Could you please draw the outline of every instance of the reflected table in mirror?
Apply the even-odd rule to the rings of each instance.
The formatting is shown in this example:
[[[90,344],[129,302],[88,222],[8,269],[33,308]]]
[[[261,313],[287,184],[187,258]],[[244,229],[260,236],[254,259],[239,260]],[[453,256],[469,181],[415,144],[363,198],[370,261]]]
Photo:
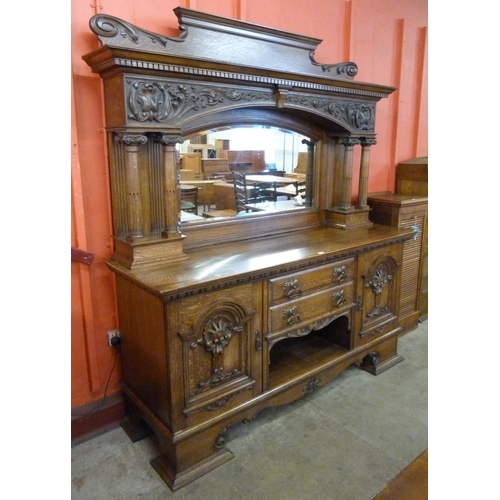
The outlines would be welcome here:
[[[181,223],[197,220],[204,220],[204,217],[188,212],[181,210]]]
[[[246,204],[245,207],[255,212],[276,212],[292,210],[300,209],[304,209],[306,205],[300,205],[296,204],[294,200],[278,200],[280,201],[269,202],[265,202],[250,204]]]
[[[252,183],[269,182],[269,183],[276,182],[277,184],[286,185],[291,183],[290,178],[286,177],[277,176],[271,175],[247,174],[245,177],[247,183]]]

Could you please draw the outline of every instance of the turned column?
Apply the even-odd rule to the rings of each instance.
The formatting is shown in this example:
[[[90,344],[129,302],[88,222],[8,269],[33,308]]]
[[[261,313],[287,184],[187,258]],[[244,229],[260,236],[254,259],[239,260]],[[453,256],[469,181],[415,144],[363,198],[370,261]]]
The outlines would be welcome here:
[[[356,208],[364,209],[368,208],[367,198],[368,190],[369,168],[370,147],[376,144],[376,140],[373,138],[361,138],[361,144],[362,148],[361,157],[359,179],[358,196],[358,200]]]
[[[165,135],[161,135],[160,142],[162,145],[162,174],[163,184],[164,214],[165,224],[163,234],[168,237],[173,237],[180,234],[180,183],[178,167],[176,144],[180,144],[184,141],[179,135]]]
[[[355,145],[360,143],[359,138],[342,138],[339,142],[344,145],[344,154],[342,174],[342,184],[340,209],[347,211],[354,210],[351,204],[352,184],[352,171],[353,149]]]
[[[124,145],[124,154],[126,193],[127,220],[128,230],[128,237],[142,237],[144,234],[144,226],[142,200],[142,191],[140,178],[138,153],[139,151],[139,146],[147,143],[147,137],[143,135],[133,134],[122,134],[117,137]]]

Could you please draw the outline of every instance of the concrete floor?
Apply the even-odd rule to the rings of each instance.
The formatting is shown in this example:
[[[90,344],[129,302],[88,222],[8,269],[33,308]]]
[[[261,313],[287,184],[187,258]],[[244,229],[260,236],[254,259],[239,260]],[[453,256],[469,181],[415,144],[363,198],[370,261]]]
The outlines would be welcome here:
[[[251,423],[234,425],[226,435],[226,447],[235,454],[234,459],[174,493],[168,488],[148,462],[158,454],[154,436],[133,444],[120,427],[72,447],[72,500],[186,499],[249,500],[369,500],[399,472],[427,448],[428,429],[427,368],[428,327],[425,321],[415,330],[400,339],[398,352],[405,360],[377,377],[351,366],[331,383],[287,406],[264,410]]]

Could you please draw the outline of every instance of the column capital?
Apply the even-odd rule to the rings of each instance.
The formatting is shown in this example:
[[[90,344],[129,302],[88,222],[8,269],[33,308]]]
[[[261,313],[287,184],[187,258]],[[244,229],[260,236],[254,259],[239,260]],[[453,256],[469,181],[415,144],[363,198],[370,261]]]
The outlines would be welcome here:
[[[370,138],[364,137],[362,138],[361,139],[361,145],[364,146],[371,146],[376,145],[377,142],[375,138]]]
[[[174,146],[177,144],[182,144],[184,141],[183,137],[179,135],[163,134],[162,134],[159,139],[158,139],[161,144],[165,146]]]
[[[339,139],[339,143],[344,145],[345,146],[354,146],[360,144],[360,142],[361,142],[359,138],[347,137]]]
[[[148,140],[147,136],[138,134],[124,133],[120,133],[122,134],[117,134],[117,137],[119,141],[127,145],[131,145],[136,146],[146,144]]]

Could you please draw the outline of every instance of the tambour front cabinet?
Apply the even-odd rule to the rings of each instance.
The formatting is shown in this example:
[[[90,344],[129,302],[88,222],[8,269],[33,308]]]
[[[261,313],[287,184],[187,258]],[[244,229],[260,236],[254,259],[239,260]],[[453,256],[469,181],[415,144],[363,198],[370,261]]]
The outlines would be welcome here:
[[[358,66],[352,62],[321,64],[314,60],[314,51],[321,40],[178,7],[179,37],[169,37],[149,32],[113,16],[97,14],[89,22],[103,46],[82,58],[103,79],[104,105],[109,148],[114,252],[106,264],[115,275],[121,340],[122,385],[128,414],[121,424],[134,441],[154,431],[162,451],[151,465],[174,491],[232,458],[224,443],[231,425],[254,418],[263,408],[286,404],[319,389],[353,364],[376,376],[403,360],[397,351],[400,322],[403,246],[415,236],[413,228],[374,223],[369,217],[368,188],[370,150],[375,144],[375,104],[395,91],[393,87],[354,81]],[[203,219],[201,215],[180,213],[180,143],[207,131],[234,127],[256,127],[288,131],[300,136],[300,166],[306,184],[305,199],[291,209]],[[356,204],[352,204],[353,152],[359,148],[361,160]],[[265,165],[263,144],[251,144],[247,150],[262,152],[261,165]],[[201,157],[202,171],[220,160]],[[220,182],[229,194],[232,184]]]
[[[388,193],[369,194],[368,201],[372,209],[370,216],[371,220],[380,224],[386,224],[397,227],[414,229],[415,233],[413,237],[404,244],[402,272],[402,281],[400,299],[400,321],[404,334],[415,329],[424,309],[427,310],[427,304],[422,303],[421,298],[423,294],[422,286],[426,263],[427,221],[428,201],[427,197],[422,197]]]

